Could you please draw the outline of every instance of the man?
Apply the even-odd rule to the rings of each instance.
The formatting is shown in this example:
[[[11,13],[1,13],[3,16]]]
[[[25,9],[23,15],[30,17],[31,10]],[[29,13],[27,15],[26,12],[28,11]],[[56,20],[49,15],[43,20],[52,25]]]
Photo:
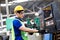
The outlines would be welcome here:
[[[24,26],[24,24],[21,19],[24,17],[24,8],[21,6],[19,5],[15,7],[14,12],[17,17],[16,17],[14,21],[13,19],[13,25],[15,36],[15,40],[23,40],[22,36],[21,35],[21,31],[29,32],[30,33],[34,33],[39,32],[39,31],[35,29],[31,29]]]

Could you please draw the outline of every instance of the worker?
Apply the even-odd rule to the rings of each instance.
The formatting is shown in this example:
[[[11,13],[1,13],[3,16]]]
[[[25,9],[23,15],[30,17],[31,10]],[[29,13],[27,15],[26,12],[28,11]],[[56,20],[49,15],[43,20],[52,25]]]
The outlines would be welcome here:
[[[13,25],[15,36],[15,40],[23,40],[21,33],[21,31],[30,32],[28,33],[32,33],[41,32],[35,29],[32,29],[25,27],[24,22],[23,24],[22,19],[24,16],[24,8],[20,5],[19,5],[15,7],[14,12],[16,16],[14,20],[13,21]]]

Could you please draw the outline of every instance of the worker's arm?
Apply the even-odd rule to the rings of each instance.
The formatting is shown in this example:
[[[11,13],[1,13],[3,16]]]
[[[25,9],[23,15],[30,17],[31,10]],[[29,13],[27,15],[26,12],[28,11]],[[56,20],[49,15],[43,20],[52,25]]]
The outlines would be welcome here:
[[[39,31],[35,29],[31,29],[26,27],[21,26],[23,27],[18,28],[21,30],[27,32],[37,32]]]
[[[20,24],[22,23],[17,20],[14,20],[13,23],[14,28],[16,28],[23,31],[28,32],[34,32],[32,33],[37,32],[39,32],[40,33],[44,31],[40,31],[39,29],[39,31],[35,29],[31,29],[23,26],[24,25]]]
[[[23,26],[24,22],[23,24],[18,20],[14,20],[13,22],[13,26],[18,29],[26,32],[38,32],[38,30],[34,29],[26,28],[28,27]]]

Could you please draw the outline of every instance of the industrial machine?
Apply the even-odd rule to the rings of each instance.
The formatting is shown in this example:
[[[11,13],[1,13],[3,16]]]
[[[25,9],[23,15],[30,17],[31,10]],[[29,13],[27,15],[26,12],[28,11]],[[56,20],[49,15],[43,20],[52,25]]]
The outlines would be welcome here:
[[[33,26],[30,21],[31,21],[31,18],[29,17],[26,19],[27,23],[27,27],[31,28],[32,30]]]

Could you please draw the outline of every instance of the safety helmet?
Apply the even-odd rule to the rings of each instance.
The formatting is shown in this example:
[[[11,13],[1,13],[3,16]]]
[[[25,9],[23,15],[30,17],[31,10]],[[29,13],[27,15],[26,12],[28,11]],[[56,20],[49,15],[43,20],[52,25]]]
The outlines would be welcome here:
[[[47,6],[49,7],[43,8],[43,10],[51,10],[51,6]]]
[[[15,7],[14,12],[22,10],[24,10],[24,8],[20,5],[19,5]]]

